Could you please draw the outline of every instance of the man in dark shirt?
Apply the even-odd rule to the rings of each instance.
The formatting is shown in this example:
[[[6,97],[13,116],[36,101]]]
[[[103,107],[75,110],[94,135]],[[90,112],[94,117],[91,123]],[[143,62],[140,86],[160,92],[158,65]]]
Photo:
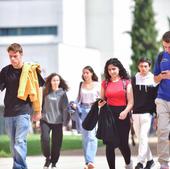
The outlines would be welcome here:
[[[139,141],[138,152],[138,162],[136,166],[135,165],[135,169],[149,169],[153,167],[154,163],[152,153],[150,149],[148,140],[149,138],[149,133],[151,125],[152,115],[152,114],[156,112],[155,98],[156,98],[157,91],[156,84],[154,81],[154,75],[150,72],[151,66],[151,62],[148,58],[144,57],[141,57],[138,62],[138,68],[139,72],[137,72],[135,76],[132,79],[132,84],[134,100],[133,113],[132,117],[133,119],[133,125],[135,133]],[[145,168],[144,166],[146,159],[147,161]]]
[[[23,54],[23,50],[20,44],[14,43],[7,48],[7,49],[9,57],[11,64],[3,68],[0,73],[0,89],[2,92],[5,88],[6,90],[4,101],[5,108],[4,112],[5,124],[6,131],[10,138],[11,144],[11,150],[13,157],[13,169],[27,169],[26,159],[27,149],[27,143],[26,138],[29,131],[30,123],[30,115],[32,112],[32,103],[31,103],[29,98],[28,97],[25,101],[18,98],[17,97],[17,96],[20,80],[23,64],[22,58]],[[38,113],[34,115],[34,120],[39,120],[41,116],[41,113]],[[43,83],[41,79],[40,85],[44,84]]]

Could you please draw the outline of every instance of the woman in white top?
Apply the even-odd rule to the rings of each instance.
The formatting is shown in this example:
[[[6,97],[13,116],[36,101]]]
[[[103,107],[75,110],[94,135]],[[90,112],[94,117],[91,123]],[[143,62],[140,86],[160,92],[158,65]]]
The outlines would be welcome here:
[[[78,98],[79,108],[80,117],[82,121],[85,119],[92,105],[100,95],[100,86],[98,82],[98,78],[91,66],[86,66],[85,68],[84,66],[82,73],[82,77],[83,81],[80,87],[80,90]],[[85,159],[85,165],[84,169],[94,169],[95,167],[94,162],[94,158],[96,154],[97,148],[97,138],[95,137],[96,133],[94,128],[92,131],[88,131],[84,129],[82,129],[83,148],[84,155]]]

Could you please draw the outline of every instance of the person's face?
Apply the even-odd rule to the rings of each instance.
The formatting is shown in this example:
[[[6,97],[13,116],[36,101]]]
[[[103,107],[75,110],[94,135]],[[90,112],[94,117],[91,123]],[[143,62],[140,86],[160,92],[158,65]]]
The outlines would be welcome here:
[[[111,64],[109,65],[108,66],[108,72],[110,76],[114,78],[119,76],[119,68],[118,67]]]
[[[83,73],[82,71],[83,74],[82,74],[84,81],[87,81],[92,79],[92,77],[93,73],[92,73],[87,69],[83,69]]]
[[[58,89],[60,83],[60,79],[57,75],[55,76],[51,79],[51,86],[52,90],[54,90]]]
[[[9,51],[8,53],[9,57],[11,63],[14,68],[18,69],[22,67],[22,62],[23,64],[22,59],[22,54],[18,52],[13,51]]]
[[[140,75],[145,75],[149,72],[151,67],[149,65],[147,62],[142,62],[141,63],[140,62],[138,66],[139,72],[142,74]]]
[[[164,41],[162,42],[164,50],[169,53],[167,54],[170,54],[170,43],[168,43]]]

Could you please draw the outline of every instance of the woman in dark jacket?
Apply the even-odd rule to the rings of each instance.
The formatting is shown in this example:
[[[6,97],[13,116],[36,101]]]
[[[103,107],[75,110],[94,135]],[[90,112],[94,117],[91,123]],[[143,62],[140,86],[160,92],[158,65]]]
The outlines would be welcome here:
[[[112,113],[111,115],[114,117],[120,141],[119,148],[124,158],[126,166],[124,167],[127,169],[131,169],[133,168],[131,158],[131,153],[128,141],[129,136],[130,124],[130,118],[129,113],[133,105],[133,96],[132,87],[127,72],[121,63],[117,58],[111,58],[106,62],[105,66],[104,75],[105,79],[102,83],[101,92],[101,96],[104,101],[99,101],[98,106],[101,107],[105,104],[107,103]],[[107,144],[106,147],[106,155],[108,163],[110,169],[115,169],[115,153],[114,151],[115,147],[111,144]]]

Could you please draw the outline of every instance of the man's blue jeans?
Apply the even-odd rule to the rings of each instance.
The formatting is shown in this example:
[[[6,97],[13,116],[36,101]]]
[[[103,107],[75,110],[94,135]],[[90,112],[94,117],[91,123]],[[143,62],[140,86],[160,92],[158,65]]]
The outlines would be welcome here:
[[[20,115],[12,117],[5,117],[5,125],[6,131],[8,135],[10,138],[10,146],[13,158],[13,169],[27,169],[26,159],[27,151],[27,142],[26,138],[29,131],[30,125],[30,115],[28,114],[23,114],[25,115]]]

